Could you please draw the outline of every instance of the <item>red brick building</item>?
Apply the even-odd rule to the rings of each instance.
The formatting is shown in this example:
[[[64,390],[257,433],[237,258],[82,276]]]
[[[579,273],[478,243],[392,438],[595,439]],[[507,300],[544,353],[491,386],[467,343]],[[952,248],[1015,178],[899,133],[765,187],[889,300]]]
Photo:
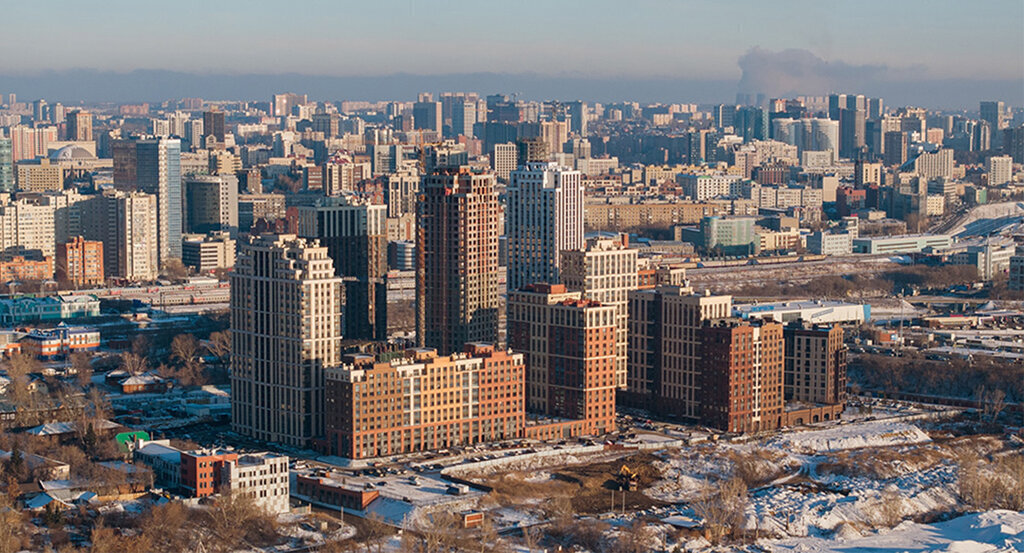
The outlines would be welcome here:
[[[464,353],[440,357],[434,349],[423,348],[407,351],[404,356],[385,362],[376,362],[371,356],[349,356],[342,367],[326,370],[326,451],[330,454],[353,458],[375,457],[520,438],[524,427],[523,389],[524,375],[523,355],[494,350],[490,344],[467,344]]]
[[[708,322],[701,330],[701,419],[703,424],[728,432],[755,432],[774,429],[784,425],[783,375],[784,353],[783,327],[780,323],[768,322],[753,324],[732,319],[719,319]]]
[[[103,242],[86,240],[79,236],[66,243],[57,246],[56,278],[60,283],[78,287],[103,284],[104,280],[103,255]]]
[[[6,282],[13,281],[44,281],[52,278],[54,271],[53,258],[48,256],[38,259],[29,259],[23,256],[16,255],[7,259],[0,261],[0,281]]]
[[[180,485],[194,497],[205,497],[217,493],[221,486],[221,475],[226,462],[238,460],[238,454],[224,451],[213,451],[197,450],[181,453],[181,478]]]

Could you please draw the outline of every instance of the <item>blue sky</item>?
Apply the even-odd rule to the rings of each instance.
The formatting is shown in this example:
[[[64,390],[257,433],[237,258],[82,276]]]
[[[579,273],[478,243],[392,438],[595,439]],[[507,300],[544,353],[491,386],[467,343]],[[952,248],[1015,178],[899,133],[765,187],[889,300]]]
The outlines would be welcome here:
[[[95,2],[52,0],[31,2],[7,0],[3,4],[5,54],[0,57],[0,72],[13,73],[80,68],[121,71],[148,69],[241,74],[291,72],[318,75],[446,74],[471,72],[536,73],[554,75],[739,79],[738,58],[753,47],[769,51],[803,49],[826,61],[858,66],[880,66],[918,78],[1024,79],[1024,1],[887,0],[770,2],[741,0],[695,1],[644,0],[534,1],[473,2],[464,0],[347,2],[320,0],[285,2],[222,0],[162,2],[114,0]]]

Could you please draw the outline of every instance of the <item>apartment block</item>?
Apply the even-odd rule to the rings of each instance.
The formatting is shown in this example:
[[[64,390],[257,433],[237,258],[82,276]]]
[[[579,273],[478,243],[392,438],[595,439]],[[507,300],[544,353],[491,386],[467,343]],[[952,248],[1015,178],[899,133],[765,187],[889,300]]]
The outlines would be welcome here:
[[[307,448],[324,433],[324,371],[340,363],[341,317],[340,279],[336,275],[327,248],[293,235],[264,235],[251,238],[241,246],[231,278],[231,327],[232,349],[231,365],[232,427],[234,431],[258,439]]]
[[[629,343],[627,365],[627,390],[623,396],[626,403],[647,408],[657,413],[692,420],[701,419],[702,385],[702,329],[706,321],[731,316],[732,297],[695,294],[689,288],[676,286],[660,286],[650,290],[641,290],[630,293],[629,324]]]
[[[561,280],[568,290],[582,292],[582,299],[593,300],[616,308],[616,355],[615,370],[616,386],[622,389],[626,388],[627,368],[629,294],[638,288],[638,250],[629,248],[628,235],[622,235],[618,240],[606,239],[592,239],[587,242],[585,249],[562,251]]]
[[[93,240],[86,240],[80,235],[68,242],[58,245],[56,260],[56,278],[58,282],[77,287],[97,285],[103,284],[104,280],[103,253],[103,242]]]
[[[754,324],[733,319],[721,319],[706,322],[700,331],[701,341],[699,369],[701,378],[701,423],[727,432],[745,433],[772,430],[785,425],[783,385],[784,347],[782,324],[772,322],[762,322]]]
[[[847,349],[842,328],[838,326],[814,325],[801,322],[794,322],[785,326],[783,333],[785,344],[784,389],[785,401],[831,405],[845,403],[847,379],[846,373],[847,363]]]

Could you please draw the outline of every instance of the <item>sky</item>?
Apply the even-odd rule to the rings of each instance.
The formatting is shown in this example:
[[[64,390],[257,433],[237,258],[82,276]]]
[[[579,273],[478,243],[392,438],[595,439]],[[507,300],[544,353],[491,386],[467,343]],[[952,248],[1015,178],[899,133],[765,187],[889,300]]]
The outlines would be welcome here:
[[[210,76],[296,74],[324,77],[498,73],[611,81],[620,79],[736,82],[741,87],[829,87],[838,81],[920,82],[934,80],[1024,82],[1024,0],[888,0],[771,2],[750,0],[554,0],[542,1],[396,0],[269,2],[258,0],[180,0],[175,2],[50,0],[39,2],[6,0],[3,7],[5,46],[24,45],[0,55],[0,93],[8,82],[45,73],[81,69],[123,73],[138,70],[162,70]],[[781,83],[770,72],[784,72]]]

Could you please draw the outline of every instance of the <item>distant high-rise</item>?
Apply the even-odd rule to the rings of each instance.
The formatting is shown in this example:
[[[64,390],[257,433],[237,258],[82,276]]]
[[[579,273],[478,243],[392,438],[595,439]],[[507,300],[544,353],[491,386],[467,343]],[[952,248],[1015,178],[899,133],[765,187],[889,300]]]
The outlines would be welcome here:
[[[11,138],[0,138],[0,193],[10,193],[14,192],[15,185],[13,155],[12,142]]]
[[[312,115],[312,131],[323,133],[326,138],[330,138],[338,136],[339,132],[339,126],[340,116],[336,113],[317,113]]]
[[[491,161],[492,170],[501,181],[508,182],[511,173],[516,167],[518,155],[518,151],[515,143],[503,143],[494,145]]]
[[[218,231],[228,232],[233,238],[238,233],[238,181],[234,175],[190,175],[184,178],[185,208],[185,219],[183,227],[188,233],[203,234]]]
[[[224,144],[225,136],[225,113],[221,111],[205,111],[203,114],[203,126],[206,136],[214,136],[218,143]]]
[[[82,204],[82,230],[87,240],[101,241],[103,245],[104,275],[118,277],[131,281],[150,281],[156,279],[159,273],[158,258],[158,202],[155,196],[138,192],[106,191],[103,194],[89,199]]]
[[[1003,130],[1003,151],[1013,159],[1014,163],[1024,163],[1024,124],[1015,127],[1011,127]]]
[[[866,112],[862,109],[855,109],[848,108],[840,110],[839,123],[840,142],[839,155],[842,157],[851,159],[857,156],[861,149],[865,146],[866,140],[865,118]]]
[[[336,276],[344,278],[344,337],[352,339],[386,339],[386,317],[387,309],[385,280],[387,269],[387,206],[382,204],[357,203],[340,198],[326,198],[315,205],[298,207],[298,233],[301,237],[317,239],[332,259]]]
[[[416,312],[417,341],[421,346],[432,347],[444,354],[459,351],[467,342],[483,342],[496,343],[498,338],[498,221],[499,207],[494,174],[473,172],[467,167],[439,170],[424,177],[417,221],[416,270],[417,301]]]
[[[67,117],[66,128],[68,141],[93,141],[92,117],[91,113],[81,110],[76,110],[69,113]]]
[[[136,141],[136,182],[138,190],[155,195],[157,199],[158,233],[158,257],[161,268],[169,259],[181,259],[182,211],[182,181],[180,161],[180,139],[159,138]]]
[[[413,120],[415,129],[432,130],[440,133],[442,129],[442,107],[441,102],[425,101],[415,102],[413,108]]]
[[[897,130],[885,132],[884,137],[884,161],[887,166],[899,166],[906,162],[908,153],[908,138],[906,133]]]
[[[539,283],[558,284],[561,251],[583,248],[584,199],[582,175],[579,171],[559,166],[553,163],[530,163],[511,172],[510,183],[507,189],[506,232],[508,239],[508,290],[518,290],[528,284]]]
[[[452,106],[451,131],[451,137],[459,136],[474,137],[473,127],[477,119],[477,103],[474,101],[455,101]]]
[[[574,101],[567,104],[567,113],[570,118],[570,132],[574,133],[580,136],[587,136],[588,127],[587,114],[587,103],[580,101]]]
[[[1004,102],[1000,101],[982,101],[980,104],[980,119],[989,123],[993,143],[991,147],[996,148],[1001,147],[1003,135],[1002,130],[1007,126],[1005,106]]]
[[[285,93],[281,94],[274,94],[271,99],[272,116],[281,117],[290,115],[293,107],[300,105],[306,104],[308,100],[306,94]]]
[[[539,137],[518,140],[516,145],[518,154],[517,165],[522,166],[532,162],[547,162],[550,158],[548,147],[547,143]]]
[[[999,186],[1008,183],[1012,180],[1012,169],[1013,161],[1010,156],[992,156],[987,160],[988,186]]]
[[[326,248],[293,235],[261,235],[242,244],[231,278],[231,384],[232,430],[255,439],[283,443],[298,447],[308,447],[325,432],[324,405],[325,369],[339,365],[341,335],[341,279],[337,277]]]

